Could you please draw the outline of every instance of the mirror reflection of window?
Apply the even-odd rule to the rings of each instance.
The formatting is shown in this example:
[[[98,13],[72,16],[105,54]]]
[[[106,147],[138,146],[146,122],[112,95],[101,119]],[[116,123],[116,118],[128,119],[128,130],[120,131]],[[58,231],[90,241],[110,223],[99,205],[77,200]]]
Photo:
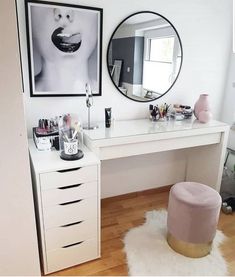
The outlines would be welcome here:
[[[173,37],[168,37],[164,38],[157,38],[149,39],[150,43],[149,44],[149,61],[153,61],[161,63],[172,63],[173,61],[173,56],[174,44],[175,38]]]
[[[180,50],[182,49],[178,48],[179,51],[177,52],[179,52],[176,59],[175,72],[175,77],[180,70],[181,65],[182,61],[182,55]]]
[[[146,42],[146,59],[144,60],[143,81],[143,88],[148,91],[153,91],[159,96],[168,89],[171,85],[174,79],[174,72],[177,67],[176,62],[177,57],[174,57],[175,39],[174,35],[173,36],[165,37],[148,38]]]

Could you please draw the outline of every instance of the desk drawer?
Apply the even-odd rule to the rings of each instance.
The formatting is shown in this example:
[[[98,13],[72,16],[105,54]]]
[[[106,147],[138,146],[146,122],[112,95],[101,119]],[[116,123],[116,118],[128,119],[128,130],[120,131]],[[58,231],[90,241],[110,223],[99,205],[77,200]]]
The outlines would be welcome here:
[[[93,181],[95,182],[83,183],[79,184],[60,187],[58,187],[55,189],[42,190],[42,197],[43,207],[45,207],[54,205],[67,202],[74,201],[74,200],[88,198],[97,196],[97,181]]]
[[[40,174],[40,178],[41,186],[42,190],[67,186],[72,185],[74,185],[82,183],[96,181],[97,179],[97,167],[95,164],[94,166],[90,166],[84,167],[65,170],[63,170]]]
[[[96,238],[95,238],[81,242],[78,242],[79,244],[64,248],[60,248],[52,251],[47,252],[47,257],[48,271],[47,273],[53,272],[62,269],[88,261],[93,259],[98,258],[99,254],[98,247],[98,242]]]
[[[46,229],[54,227],[56,227],[87,219],[97,216],[97,212],[98,206],[97,201],[97,197],[90,197],[92,198],[88,198],[74,201],[75,202],[70,202],[64,203],[49,207],[47,207],[43,209],[44,217],[44,225]]]
[[[97,219],[98,215],[96,214],[95,216],[90,218],[83,221],[79,221],[71,223],[70,224],[46,230],[45,234],[46,246],[47,251],[60,248],[66,245],[69,245],[77,242],[78,241],[84,241],[93,238],[97,237],[98,224]]]

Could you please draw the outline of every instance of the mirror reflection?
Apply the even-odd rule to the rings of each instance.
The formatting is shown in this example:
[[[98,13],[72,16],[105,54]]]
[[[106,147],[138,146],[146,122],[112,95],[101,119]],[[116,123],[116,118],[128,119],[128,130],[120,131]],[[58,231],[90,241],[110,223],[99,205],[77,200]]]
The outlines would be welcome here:
[[[154,100],[164,95],[174,84],[179,74],[182,62],[182,48],[180,39],[177,32],[171,23],[166,19],[158,14],[151,12],[140,12],[130,16],[119,24],[112,36],[109,43],[107,58],[108,68],[110,76],[114,84],[122,94],[133,100],[144,102]]]

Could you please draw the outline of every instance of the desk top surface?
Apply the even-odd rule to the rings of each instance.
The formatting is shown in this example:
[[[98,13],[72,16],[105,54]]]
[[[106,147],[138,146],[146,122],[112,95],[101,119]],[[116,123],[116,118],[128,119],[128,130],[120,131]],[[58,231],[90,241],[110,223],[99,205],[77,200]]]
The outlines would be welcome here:
[[[39,173],[43,173],[48,172],[60,170],[73,168],[86,166],[99,164],[100,162],[96,155],[94,153],[84,146],[83,146],[82,150],[84,154],[83,158],[79,160],[69,161],[62,160],[60,157],[60,152],[55,150],[47,151],[39,151],[36,147],[34,143],[33,139],[29,139],[29,150],[32,163],[33,163],[35,172]]]
[[[179,121],[172,120],[161,122],[162,121],[153,122],[147,119],[139,119],[137,120],[131,120],[115,121],[110,128],[105,128],[104,122],[100,123],[98,129],[92,130],[85,130],[84,132],[86,136],[88,136],[91,141],[111,139],[127,137],[145,135],[173,132],[192,130],[207,130],[213,128],[219,128],[223,129],[228,127],[228,125],[222,122],[217,121],[213,120],[205,124],[201,123],[197,120],[190,119]]]

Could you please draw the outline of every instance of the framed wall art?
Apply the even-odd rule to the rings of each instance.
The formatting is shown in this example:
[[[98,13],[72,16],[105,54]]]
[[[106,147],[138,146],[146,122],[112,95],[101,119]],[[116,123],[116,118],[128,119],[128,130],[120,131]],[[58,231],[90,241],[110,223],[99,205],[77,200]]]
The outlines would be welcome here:
[[[92,90],[93,95],[97,96],[101,95],[101,65],[102,61],[101,57],[102,49],[102,22],[103,10],[100,8],[74,5],[65,3],[58,3],[42,1],[29,0],[25,0],[26,23],[29,71],[29,79],[30,93],[31,97],[40,96],[85,96],[85,87],[88,83]]]

